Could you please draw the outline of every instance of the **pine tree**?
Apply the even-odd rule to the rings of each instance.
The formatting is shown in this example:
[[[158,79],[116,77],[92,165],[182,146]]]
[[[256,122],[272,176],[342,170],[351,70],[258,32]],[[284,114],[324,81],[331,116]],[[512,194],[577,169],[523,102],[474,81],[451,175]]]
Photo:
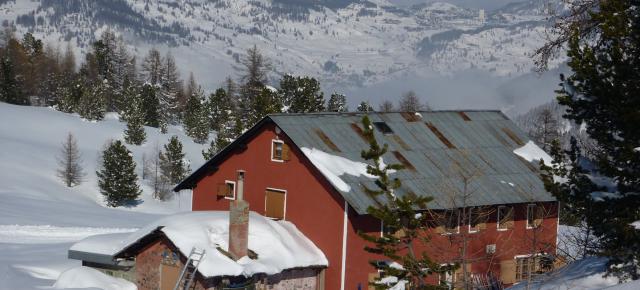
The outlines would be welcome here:
[[[141,76],[142,81],[149,84],[154,85],[160,85],[164,74],[164,69],[163,64],[162,57],[160,53],[156,48],[151,48],[142,63]]]
[[[568,38],[568,64],[574,74],[565,79],[561,74],[561,86],[558,99],[560,104],[569,107],[565,116],[579,124],[586,123],[586,133],[599,145],[600,151],[593,161],[585,158],[574,144],[566,155],[573,165],[567,174],[576,175],[565,182],[553,182],[546,187],[571,208],[588,207],[589,212],[577,213],[588,220],[591,228],[600,241],[600,254],[609,257],[609,271],[623,278],[640,279],[640,232],[629,225],[640,219],[640,150],[636,149],[640,143],[640,81],[640,24],[639,3],[632,1],[595,1],[591,3],[578,2],[580,14],[570,14],[568,18],[561,18],[560,28],[566,28],[560,36],[559,43]],[[603,189],[598,186],[604,179],[610,184],[606,196],[602,196]],[[599,180],[593,180],[593,172],[597,172]],[[547,45],[552,48],[556,43]],[[544,61],[544,50],[541,56]]]
[[[149,83],[146,83],[142,85],[140,93],[142,98],[143,108],[145,112],[144,115],[144,125],[157,128],[161,127],[162,122],[159,111],[160,109],[160,103],[157,94],[157,88]]]
[[[211,130],[217,131],[228,123],[235,111],[233,106],[233,102],[231,98],[224,89],[220,88],[210,95],[208,100],[206,104],[206,112],[208,115],[209,123]]]
[[[188,163],[185,159],[185,155],[182,150],[182,145],[176,136],[172,136],[168,144],[164,145],[164,151],[160,155],[160,165],[162,176],[171,184],[177,184],[185,178],[190,171]]]
[[[319,112],[324,111],[324,97],[323,93],[320,89],[320,84],[316,79],[308,77],[294,77],[286,73],[280,81],[280,89],[278,92],[286,112],[291,113],[298,113]]]
[[[135,172],[135,163],[130,152],[121,141],[117,140],[109,143],[102,154],[102,163],[101,170],[96,172],[98,177],[98,182],[102,195],[104,196],[108,206],[114,207],[126,205],[130,204],[136,200],[142,192],[137,183],[138,177]]]
[[[249,116],[248,123],[249,124],[253,125],[269,114],[281,112],[282,106],[277,93],[266,87],[264,87],[261,92],[261,93],[254,97],[251,103],[251,111],[253,115]]]
[[[356,111],[359,112],[373,112],[374,110],[374,109],[368,102],[364,101],[363,101],[357,106]]]
[[[334,92],[330,97],[329,101],[328,101],[326,110],[330,112],[347,112],[348,110],[346,102],[346,97],[345,95]]]
[[[549,108],[545,108],[536,115],[533,123],[535,124],[533,128],[529,134],[534,141],[538,144],[541,145],[543,150],[548,151],[550,150],[553,140],[556,140],[560,138],[560,131],[558,121],[553,114]]]
[[[106,112],[106,101],[108,97],[110,88],[106,80],[101,82],[99,81],[92,86],[94,87],[87,89],[89,90],[84,90],[84,93],[80,99],[78,104],[77,111],[80,115],[82,117],[88,120],[102,120]]]
[[[22,105],[28,105],[29,101],[21,90],[21,85],[19,80],[17,76],[16,69],[14,65],[13,61],[10,57],[6,56],[2,56],[2,59],[0,59],[0,100],[8,103]]]
[[[86,86],[84,80],[81,76],[77,76],[75,79],[71,80],[68,84],[64,84],[58,88],[57,92],[58,96],[58,100],[56,105],[56,109],[66,113],[70,113],[77,112],[79,108],[80,101],[85,94]]]
[[[383,273],[372,285],[377,289],[387,289],[388,286],[379,282],[387,277],[396,277],[399,281],[403,280],[408,282],[408,289],[441,289],[440,286],[430,286],[425,283],[425,278],[430,275],[437,274],[450,269],[445,269],[435,262],[424,252],[416,252],[420,243],[426,244],[429,240],[423,235],[428,228],[427,222],[431,215],[426,214],[428,203],[432,201],[431,197],[418,196],[407,194],[400,197],[395,193],[402,185],[398,178],[392,178],[388,175],[403,168],[402,164],[382,164],[382,157],[388,150],[388,144],[380,146],[375,138],[373,126],[366,115],[362,120],[364,136],[369,141],[369,149],[361,151],[361,157],[366,160],[372,161],[373,165],[367,165],[367,173],[377,177],[375,182],[377,189],[364,188],[367,195],[380,197],[388,202],[377,206],[372,206],[367,209],[368,214],[380,220],[384,226],[384,235],[361,233],[362,238],[374,245],[365,247],[366,251],[384,257],[400,264],[402,267],[393,266],[385,260],[371,260],[370,264]]]
[[[59,155],[57,160],[59,167],[57,171],[57,176],[64,182],[67,187],[72,187],[81,183],[85,174],[81,165],[82,159],[76,140],[73,134],[69,133],[64,141]]]
[[[146,133],[144,128],[145,118],[145,111],[143,107],[143,101],[142,97],[136,88],[130,85],[126,92],[128,106],[124,112],[123,117],[127,123],[127,126],[125,130],[125,142],[134,145],[140,145],[144,143],[146,139]]]
[[[234,138],[230,135],[234,134],[228,126],[222,126],[218,131],[215,139],[210,142],[209,148],[202,151],[203,159],[208,160],[212,158],[225,147],[231,143]]]
[[[187,103],[183,121],[186,134],[192,138],[197,144],[204,144],[208,138],[209,134],[210,123],[207,114],[206,106],[203,99],[203,90],[199,87],[192,90],[191,95]]]

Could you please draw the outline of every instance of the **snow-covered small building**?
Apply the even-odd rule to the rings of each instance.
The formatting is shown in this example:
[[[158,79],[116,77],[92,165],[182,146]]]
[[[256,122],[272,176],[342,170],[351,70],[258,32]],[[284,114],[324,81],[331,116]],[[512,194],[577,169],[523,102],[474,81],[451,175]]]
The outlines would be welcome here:
[[[254,212],[249,212],[247,204],[238,199],[231,207],[231,211],[210,211],[192,212],[168,216],[132,233],[99,235],[90,237],[75,244],[69,249],[69,258],[81,260],[83,265],[97,269],[107,274],[128,280],[137,285],[139,290],[154,289],[173,289],[193,248],[206,253],[197,267],[194,289],[246,289],[289,289],[314,290],[323,288],[321,277],[329,263],[324,254],[290,222],[272,220]]]

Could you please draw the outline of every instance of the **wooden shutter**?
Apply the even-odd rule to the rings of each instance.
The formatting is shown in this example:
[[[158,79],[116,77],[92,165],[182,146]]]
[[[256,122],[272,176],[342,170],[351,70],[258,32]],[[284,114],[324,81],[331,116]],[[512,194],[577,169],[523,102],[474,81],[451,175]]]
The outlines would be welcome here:
[[[160,275],[160,290],[173,290],[177,281],[179,277],[180,272],[180,268],[175,265],[171,265],[161,264],[160,267],[161,268]]]
[[[290,156],[289,158],[290,152],[290,147],[288,145],[283,143],[282,146],[282,160],[286,161],[290,160]]]
[[[500,277],[503,283],[506,284],[512,284],[516,282],[516,264],[515,260],[504,260],[500,262]]]
[[[536,208],[534,223],[535,228],[536,227],[538,227],[542,224],[544,217],[544,213],[545,211],[544,206],[538,205]]]
[[[514,208],[512,207],[507,207],[506,210],[506,214],[504,219],[506,224],[506,228],[508,229],[512,229],[514,226]]]
[[[368,276],[368,285],[367,289],[370,290],[375,290],[376,288],[372,284],[376,282],[376,281],[380,276],[381,275],[377,272],[375,273],[369,273]]]
[[[266,190],[265,201],[266,206],[265,213],[267,217],[278,219],[283,219],[285,214],[285,193],[281,191],[270,190]]]
[[[217,196],[220,197],[225,197],[229,195],[228,188],[228,187],[226,183],[220,183],[222,184],[218,184]]]

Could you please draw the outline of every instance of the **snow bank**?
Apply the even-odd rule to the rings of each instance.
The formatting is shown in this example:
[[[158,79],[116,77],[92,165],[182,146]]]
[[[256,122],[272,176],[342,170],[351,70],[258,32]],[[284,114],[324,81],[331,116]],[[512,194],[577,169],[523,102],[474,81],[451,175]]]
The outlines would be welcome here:
[[[259,256],[255,261],[246,257],[235,262],[216,249],[218,247],[228,251],[229,223],[227,211],[208,211],[206,212],[194,212],[172,215],[150,224],[138,231],[128,235],[115,234],[90,237],[73,245],[70,250],[76,250],[111,255],[116,254],[158,228],[170,239],[183,255],[187,256],[193,247],[206,250],[206,254],[198,269],[201,274],[207,277],[227,275],[232,276],[251,276],[258,273],[275,274],[291,268],[314,266],[327,266],[328,262],[323,253],[291,223],[286,221],[275,221],[253,212],[250,213],[249,230],[249,248]]]
[[[62,273],[55,284],[53,286],[54,289],[81,289],[85,288],[109,290],[137,290],[137,285],[123,279],[112,277],[92,268],[81,266],[79,267],[72,268]]]
[[[130,233],[136,230],[135,228],[105,228],[83,227],[62,227],[47,225],[35,226],[37,225],[0,225],[0,242],[28,244],[39,243],[55,243],[77,241],[89,236],[110,233]]]
[[[371,178],[375,178],[376,177],[367,173],[367,164],[362,162],[354,161],[343,157],[330,154],[314,148],[301,147],[302,151],[312,163],[331,183],[333,185],[341,191],[348,192],[352,189],[350,186],[339,177],[344,174],[348,174],[357,177],[361,175]]]
[[[632,225],[635,229],[640,230],[640,220],[638,221],[634,221],[636,222],[631,223],[631,227]]]
[[[636,280],[626,283],[620,284],[613,286],[605,288],[603,289],[608,290],[636,290],[640,289],[640,280]]]
[[[557,270],[541,276],[531,283],[529,289],[546,290],[558,290],[581,289],[587,290],[594,289],[600,289],[617,284],[620,281],[614,277],[603,277],[606,270],[608,259],[601,257],[590,257],[575,262]],[[507,289],[510,290],[528,289],[526,283],[519,283]]]
[[[553,159],[543,150],[539,147],[532,141],[528,141],[525,145],[514,150],[513,152],[517,155],[521,157],[530,162],[541,160],[547,165],[551,165]]]

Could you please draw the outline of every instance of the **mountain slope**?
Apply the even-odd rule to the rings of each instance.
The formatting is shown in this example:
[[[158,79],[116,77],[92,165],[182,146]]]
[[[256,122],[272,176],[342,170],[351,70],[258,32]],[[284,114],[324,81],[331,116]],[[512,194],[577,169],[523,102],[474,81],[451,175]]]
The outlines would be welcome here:
[[[408,74],[426,75],[433,72],[447,74],[467,70],[471,66],[497,76],[515,76],[529,72],[533,65],[526,54],[540,43],[546,22],[545,10],[535,1],[526,1],[488,14],[484,22],[479,17],[479,11],[438,2],[406,8],[398,7],[384,0],[366,1],[330,0],[309,2],[297,0],[218,0],[214,1],[188,0],[177,3],[170,1],[119,0],[115,1],[42,0],[38,1],[7,1],[0,5],[0,19],[8,25],[15,24],[20,32],[30,31],[53,42],[71,41],[84,52],[101,30],[110,27],[126,38],[137,55],[141,58],[151,46],[172,51],[186,74],[190,70],[199,76],[208,78],[200,80],[209,88],[214,88],[225,76],[234,74],[234,67],[247,48],[257,44],[273,62],[277,74],[291,72],[319,77],[328,87],[345,86],[364,86],[392,79],[402,78]]]

